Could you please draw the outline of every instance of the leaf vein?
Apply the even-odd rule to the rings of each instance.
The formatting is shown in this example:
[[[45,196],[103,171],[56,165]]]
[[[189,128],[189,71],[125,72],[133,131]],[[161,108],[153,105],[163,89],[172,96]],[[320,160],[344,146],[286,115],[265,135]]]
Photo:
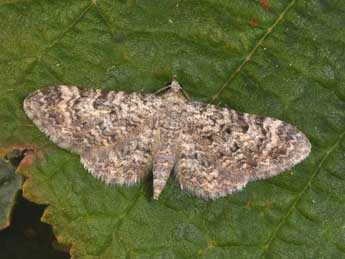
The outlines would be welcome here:
[[[266,243],[264,244],[260,258],[263,258],[264,254],[267,252],[271,245],[273,241],[277,236],[278,233],[281,229],[290,215],[302,198],[302,197],[310,187],[313,180],[316,176],[323,165],[330,155],[336,148],[338,146],[342,139],[345,135],[345,129],[344,132],[340,134],[336,141],[328,150],[323,158],[319,164],[312,173],[310,177],[291,205],[287,212],[281,219],[274,230],[273,230],[272,234]]]
[[[19,80],[17,80],[17,83],[21,82],[27,73],[35,67],[41,60],[43,56],[61,40],[68,31],[75,27],[91,8],[94,4],[92,1],[78,16],[73,22],[69,24],[65,30],[64,30],[42,51],[40,55],[36,56],[28,65],[28,66],[29,67],[24,70],[22,78],[19,78]]]
[[[249,62],[258,49],[263,43],[266,38],[270,35],[275,28],[284,18],[291,7],[295,4],[296,0],[292,0],[283,10],[281,13],[270,27],[266,30],[265,34],[261,37],[251,50],[243,61],[237,67],[230,75],[228,78],[221,87],[217,90],[216,94],[212,96],[210,101],[213,103],[215,102],[221,93],[236,77],[242,70],[247,63],[249,63]]]

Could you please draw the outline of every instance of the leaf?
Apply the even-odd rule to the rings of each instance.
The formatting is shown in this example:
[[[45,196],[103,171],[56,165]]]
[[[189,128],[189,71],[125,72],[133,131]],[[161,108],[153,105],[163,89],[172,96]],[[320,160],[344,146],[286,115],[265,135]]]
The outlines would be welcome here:
[[[37,152],[34,165],[23,172],[28,178],[24,186],[24,196],[34,202],[48,205],[41,220],[52,225],[58,241],[72,246],[70,253],[75,258],[327,258],[345,258],[345,102],[345,40],[344,21],[345,1],[326,1],[268,0],[268,8],[263,8],[261,1],[238,0],[226,1],[66,1],[8,1],[0,4],[1,27],[0,88],[0,146],[10,146],[16,144],[34,145]],[[152,201],[152,178],[135,187],[108,187],[97,181],[83,169],[77,156],[58,148],[33,126],[22,111],[22,100],[31,92],[46,85],[69,84],[116,90],[153,92],[170,80],[174,73],[194,100],[213,101],[240,111],[275,117],[290,122],[302,130],[312,141],[312,153],[308,159],[288,172],[268,180],[250,183],[243,191],[219,200],[207,202],[190,196],[180,190],[172,178],[158,201]]]
[[[23,178],[15,172],[31,165],[32,159],[33,151],[31,147],[21,146],[13,146],[13,147],[4,149],[0,147],[0,230],[9,226],[11,222],[11,216],[17,199],[16,198],[18,192],[22,187],[23,182]]]
[[[21,189],[22,183],[22,176],[15,174],[15,168],[10,162],[10,161],[4,158],[0,158],[0,229],[7,228],[10,224],[11,215],[14,205],[17,192]]]

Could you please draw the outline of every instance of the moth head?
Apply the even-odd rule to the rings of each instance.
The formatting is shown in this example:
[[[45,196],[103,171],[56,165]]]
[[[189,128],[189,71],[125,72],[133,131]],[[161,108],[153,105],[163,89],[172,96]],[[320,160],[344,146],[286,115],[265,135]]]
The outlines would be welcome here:
[[[174,75],[172,80],[168,86],[171,91],[178,93],[178,92],[182,92],[183,90],[182,86],[179,83],[176,79],[176,75],[175,77]]]
[[[156,94],[160,94],[158,93],[164,92],[164,96],[169,98],[171,97],[176,98],[176,96],[182,96],[189,101],[190,101],[190,99],[188,95],[181,85],[176,79],[176,75],[175,77],[174,75],[172,81],[156,92],[154,93]]]
[[[184,89],[183,88],[181,84],[176,80],[176,76],[174,75],[171,82],[165,87],[168,89],[168,92],[173,93],[175,95],[179,95],[184,96],[189,102],[190,100],[190,99],[188,95]]]

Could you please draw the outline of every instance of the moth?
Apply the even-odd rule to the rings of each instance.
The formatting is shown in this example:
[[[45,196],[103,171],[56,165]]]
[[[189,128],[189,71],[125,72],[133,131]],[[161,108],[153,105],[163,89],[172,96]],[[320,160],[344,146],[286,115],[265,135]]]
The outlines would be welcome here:
[[[180,84],[174,78],[164,89],[163,94],[128,93],[61,85],[48,87],[35,91],[24,99],[24,110],[35,125],[60,147],[79,154],[82,164],[93,176],[107,184],[122,185],[133,185],[152,172],[153,176],[153,198],[158,199],[173,171],[180,188],[205,199],[215,199],[242,189],[248,182],[271,177],[290,168],[305,159],[311,151],[311,145],[306,136],[292,125],[277,119],[244,113],[223,107],[189,100]]]

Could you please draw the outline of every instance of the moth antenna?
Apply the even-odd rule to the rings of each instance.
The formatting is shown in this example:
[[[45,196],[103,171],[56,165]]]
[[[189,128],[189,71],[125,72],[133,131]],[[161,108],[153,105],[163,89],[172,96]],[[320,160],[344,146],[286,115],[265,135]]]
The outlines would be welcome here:
[[[170,86],[170,84],[166,86],[157,90],[158,91],[154,92],[154,95],[156,95],[165,90],[169,88]]]
[[[191,102],[191,99],[188,94],[184,89],[182,86],[182,92],[189,102],[190,100]]]

